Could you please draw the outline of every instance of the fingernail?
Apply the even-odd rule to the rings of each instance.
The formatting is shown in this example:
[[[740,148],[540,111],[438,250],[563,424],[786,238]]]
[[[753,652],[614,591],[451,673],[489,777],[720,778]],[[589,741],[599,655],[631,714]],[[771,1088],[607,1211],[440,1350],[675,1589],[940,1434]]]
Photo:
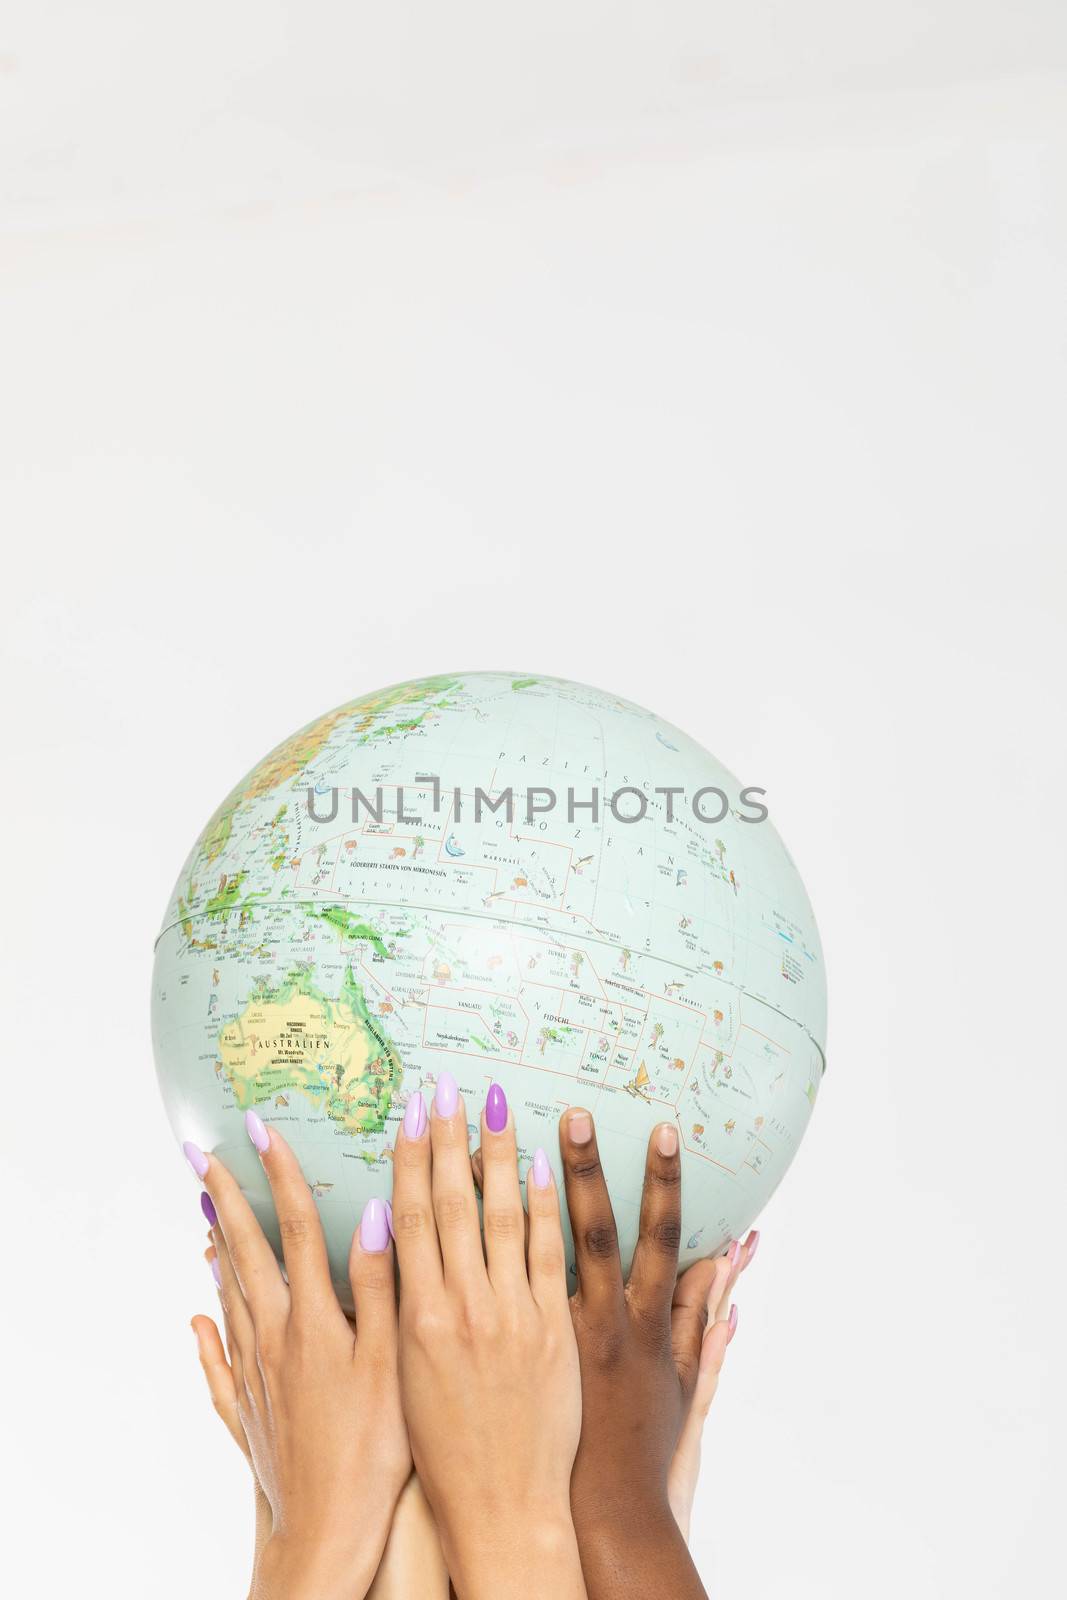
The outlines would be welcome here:
[[[747,1251],[746,1266],[750,1265],[756,1251],[760,1238],[760,1232],[752,1229],[746,1247]]]
[[[200,1201],[202,1211],[209,1224],[213,1229],[217,1224],[218,1219],[216,1209],[210,1195],[206,1191],[202,1191]]]
[[[485,1109],[486,1128],[495,1133],[500,1133],[506,1128],[508,1113],[507,1101],[505,1093],[501,1086],[494,1082],[489,1088]]]
[[[545,1151],[541,1148],[537,1148],[533,1159],[532,1168],[533,1183],[535,1187],[542,1190],[549,1187],[551,1180],[551,1168]]]
[[[458,1104],[458,1088],[455,1077],[446,1069],[441,1072],[437,1082],[434,1103],[434,1107],[438,1115],[443,1118],[451,1117],[456,1111]]]
[[[659,1153],[664,1157],[673,1157],[678,1151],[678,1134],[675,1125],[665,1123],[661,1125],[656,1134],[656,1143]]]
[[[731,1244],[727,1253],[727,1258],[731,1266],[736,1265],[740,1253],[741,1247],[740,1241],[734,1240]]]
[[[422,1136],[427,1126],[427,1113],[424,1099],[421,1091],[415,1093],[409,1100],[404,1114],[403,1127],[405,1138],[414,1140]]]
[[[728,1320],[728,1328],[727,1345],[731,1342],[736,1331],[738,1320],[738,1308],[735,1302],[731,1307]]]
[[[185,1141],[182,1147],[184,1155],[198,1178],[203,1179],[208,1171],[209,1162],[207,1157],[201,1149],[194,1143],[190,1141]]]
[[[210,1263],[211,1273],[217,1288],[221,1289],[222,1285],[221,1273],[217,1256],[212,1256]]]
[[[266,1152],[270,1146],[270,1134],[260,1118],[254,1111],[250,1110],[245,1113],[245,1122],[246,1130],[251,1141],[255,1147],[261,1154]]]
[[[363,1250],[369,1253],[381,1253],[388,1247],[390,1232],[385,1207],[381,1200],[375,1197],[368,1200],[363,1212],[360,1225],[360,1243]]]
[[[391,1203],[387,1200],[383,1202],[385,1211],[390,1238],[395,1240],[395,1231],[393,1225],[393,1217]]]
[[[588,1113],[581,1111],[574,1113],[569,1117],[567,1127],[571,1142],[577,1145],[587,1144],[592,1139],[592,1119]]]

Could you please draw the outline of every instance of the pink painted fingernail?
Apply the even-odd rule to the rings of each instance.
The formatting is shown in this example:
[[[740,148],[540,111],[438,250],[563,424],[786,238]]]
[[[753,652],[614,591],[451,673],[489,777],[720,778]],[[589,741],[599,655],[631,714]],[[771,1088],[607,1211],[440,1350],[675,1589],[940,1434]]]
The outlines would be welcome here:
[[[221,1273],[217,1256],[212,1256],[210,1263],[211,1271],[216,1287],[221,1289],[222,1285]]]
[[[507,1101],[505,1093],[501,1086],[493,1082],[488,1092],[485,1109],[486,1125],[490,1132],[499,1133],[506,1129],[508,1113]]]
[[[362,1215],[360,1226],[360,1243],[363,1250],[368,1253],[382,1253],[389,1244],[390,1231],[384,1203],[374,1196],[367,1202]]]
[[[656,1132],[656,1146],[660,1155],[666,1158],[673,1157],[678,1151],[678,1135],[676,1127],[672,1124],[663,1123]]]
[[[207,1174],[209,1163],[208,1158],[198,1146],[191,1141],[185,1141],[182,1147],[184,1155],[198,1178],[203,1179]]]
[[[747,1256],[745,1266],[750,1265],[756,1251],[760,1238],[760,1234],[758,1230],[752,1230],[746,1243]]]
[[[217,1224],[218,1219],[216,1209],[210,1195],[206,1191],[202,1191],[200,1201],[203,1214],[207,1220],[210,1227],[214,1228]]]
[[[427,1113],[424,1099],[421,1091],[415,1093],[409,1100],[404,1114],[403,1127],[405,1138],[413,1140],[422,1136],[427,1126]]]
[[[741,1247],[740,1241],[734,1240],[731,1244],[727,1253],[727,1258],[731,1266],[736,1265],[740,1253]]]
[[[738,1308],[735,1302],[731,1307],[728,1320],[728,1328],[727,1345],[731,1342],[735,1334],[738,1321]]]
[[[270,1148],[270,1134],[260,1118],[252,1109],[245,1113],[245,1125],[249,1138],[259,1153],[264,1153]]]
[[[532,1174],[535,1187],[542,1190],[548,1188],[551,1182],[551,1168],[545,1151],[541,1148],[537,1148],[532,1162]]]
[[[592,1137],[592,1120],[588,1112],[578,1111],[569,1116],[567,1123],[567,1130],[572,1143],[579,1145],[584,1145],[589,1143]]]
[[[458,1088],[455,1078],[446,1068],[438,1078],[434,1102],[434,1107],[438,1115],[443,1118],[451,1117],[456,1111],[458,1104]]]

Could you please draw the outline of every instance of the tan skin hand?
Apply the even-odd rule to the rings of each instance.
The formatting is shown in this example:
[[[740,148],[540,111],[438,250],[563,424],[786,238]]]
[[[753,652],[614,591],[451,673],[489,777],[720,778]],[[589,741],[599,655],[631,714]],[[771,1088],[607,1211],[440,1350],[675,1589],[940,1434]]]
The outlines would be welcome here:
[[[393,1518],[383,1558],[368,1594],[368,1600],[409,1600],[413,1594],[429,1600],[448,1600],[449,1582],[435,1522],[416,1475],[412,1474],[402,1491]],[[260,1554],[272,1530],[272,1511],[257,1477],[238,1411],[235,1383],[224,1345],[214,1321],[200,1314],[191,1319],[199,1356],[214,1408],[248,1463],[254,1487],[255,1507],[255,1539],[252,1592]],[[205,1254],[209,1262],[217,1257],[213,1245]]]
[[[541,1189],[528,1182],[530,1237],[527,1261],[513,1119],[496,1133],[482,1125],[485,1237],[483,1253],[462,1099],[441,1115],[441,1086],[432,1116],[414,1136],[401,1130],[394,1156],[393,1216],[403,1284],[401,1304],[401,1382],[415,1465],[434,1513],[456,1589],[467,1600],[525,1600],[532,1589],[567,1600],[585,1596],[568,1503],[569,1478],[580,1431],[580,1377],[566,1291],[565,1262],[557,1193],[550,1177]]]
[[[272,1526],[256,1565],[253,1595],[264,1600],[359,1600],[366,1595],[382,1558],[396,1505],[412,1467],[400,1400],[393,1254],[390,1245],[374,1253],[364,1249],[358,1231],[353,1240],[348,1269],[355,1308],[355,1330],[344,1314],[331,1283],[324,1238],[316,1206],[293,1153],[277,1130],[262,1131],[268,1147],[260,1152],[279,1220],[285,1259],[285,1277],[240,1188],[220,1160],[209,1158],[203,1180],[219,1219],[213,1230],[238,1414],[257,1478],[270,1505]]]

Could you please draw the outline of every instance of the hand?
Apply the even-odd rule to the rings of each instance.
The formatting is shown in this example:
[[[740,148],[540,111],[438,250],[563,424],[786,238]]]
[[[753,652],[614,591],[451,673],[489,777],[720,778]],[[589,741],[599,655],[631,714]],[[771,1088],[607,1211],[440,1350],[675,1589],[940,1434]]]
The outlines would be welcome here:
[[[272,1529],[257,1565],[254,1590],[257,1600],[357,1600],[365,1596],[380,1562],[399,1495],[410,1473],[411,1460],[400,1402],[393,1258],[384,1203],[370,1200],[352,1245],[348,1269],[357,1318],[354,1332],[331,1286],[326,1247],[315,1204],[293,1153],[279,1133],[248,1112],[246,1123],[270,1183],[283,1243],[285,1278],[241,1189],[221,1162],[188,1145],[185,1152],[208,1192],[217,1217],[212,1233],[222,1304],[231,1337],[230,1356],[239,1417],[257,1476],[272,1510]]]
[[[629,1281],[624,1283],[614,1218],[589,1111],[573,1107],[560,1120],[560,1141],[579,1283],[571,1304],[582,1377],[582,1432],[572,1480],[572,1511],[590,1600],[668,1594],[675,1600],[706,1595],[671,1510],[668,1487],[670,1465],[696,1385],[710,1293],[719,1270],[711,1260],[697,1263],[677,1287],[681,1175],[677,1127],[667,1122],[653,1130],[648,1149],[638,1240]]]
[[[449,1582],[435,1522],[416,1475],[411,1475],[402,1491],[393,1518],[383,1558],[366,1600],[407,1600],[413,1593],[430,1600],[448,1600]],[[255,1507],[255,1540],[252,1593],[259,1558],[272,1530],[272,1511],[256,1474],[246,1435],[239,1416],[233,1372],[215,1322],[201,1314],[191,1319],[200,1359],[215,1410],[248,1463],[254,1487]],[[210,1264],[218,1259],[213,1245],[204,1253]],[[227,1326],[227,1341],[233,1341]]]
[[[737,1325],[737,1306],[731,1304],[732,1290],[740,1273],[746,1269],[754,1255],[760,1236],[754,1229],[741,1246],[734,1242],[727,1253],[714,1260],[715,1273],[706,1300],[708,1323],[702,1339],[696,1383],[668,1474],[668,1500],[677,1525],[688,1544],[693,1500],[700,1470],[702,1433],[717,1387],[727,1348],[734,1336]],[[675,1312],[702,1292],[706,1271],[697,1274],[698,1263],[679,1278],[673,1299]]]
[[[469,1153],[466,1113],[451,1073],[441,1072],[431,1118],[420,1094],[410,1099],[394,1154],[393,1218],[402,1279],[400,1364],[403,1400],[415,1463],[440,1529],[449,1571],[463,1600],[526,1598],[533,1580],[540,1591],[571,1600],[584,1596],[567,1490],[580,1429],[580,1377],[568,1304],[558,1199],[546,1157],[539,1151],[528,1178],[529,1258],[527,1262],[513,1123],[501,1090],[493,1085],[482,1121],[485,1250],[483,1254]]]

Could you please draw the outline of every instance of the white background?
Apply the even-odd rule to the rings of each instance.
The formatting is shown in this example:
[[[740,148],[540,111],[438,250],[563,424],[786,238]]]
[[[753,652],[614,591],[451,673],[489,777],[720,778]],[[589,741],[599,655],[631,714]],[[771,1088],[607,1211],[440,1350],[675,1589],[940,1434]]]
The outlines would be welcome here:
[[[157,1099],[147,1026],[152,940],[184,852],[220,796],[276,740],[340,700],[403,677],[477,666],[548,672],[612,688],[681,724],[768,798],[816,904],[830,976],[829,1071],[805,1147],[770,1209],[707,1443],[694,1547],[715,1598],[1048,1596],[1060,1583],[1062,1459],[1064,1032],[1063,481],[1067,22],[1059,0],[802,0],[404,4],[9,0],[0,19],[0,460],[4,549],[3,1176],[8,1311],[2,1327],[5,1558],[22,1594],[243,1594],[251,1525],[242,1464],[209,1409],[186,1320],[213,1305],[196,1194]]]

